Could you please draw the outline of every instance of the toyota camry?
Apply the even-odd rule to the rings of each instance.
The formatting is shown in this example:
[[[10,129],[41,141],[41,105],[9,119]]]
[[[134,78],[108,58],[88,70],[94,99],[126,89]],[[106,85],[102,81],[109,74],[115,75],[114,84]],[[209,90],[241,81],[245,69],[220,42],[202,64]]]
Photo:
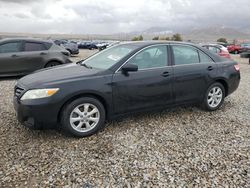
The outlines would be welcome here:
[[[15,86],[14,99],[14,104],[17,114],[18,120],[23,124],[29,127],[37,129],[60,126],[66,131],[77,137],[82,137],[89,136],[97,132],[104,127],[105,121],[129,114],[138,112],[190,104],[199,104],[204,110],[213,111],[219,109],[225,98],[237,89],[240,81],[239,65],[235,61],[221,57],[204,48],[189,43],[167,42],[153,42],[136,42],[124,43],[111,47],[75,64],[70,64],[42,70],[31,74],[20,79]]]

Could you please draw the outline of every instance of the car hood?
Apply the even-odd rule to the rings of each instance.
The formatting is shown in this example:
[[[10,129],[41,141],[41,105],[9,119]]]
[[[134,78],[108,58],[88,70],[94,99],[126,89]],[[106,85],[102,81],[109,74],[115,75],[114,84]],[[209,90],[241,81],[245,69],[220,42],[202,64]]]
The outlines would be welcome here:
[[[83,77],[87,77],[96,75],[96,74],[101,71],[97,69],[90,69],[85,67],[78,64],[70,64],[66,65],[62,65],[60,66],[43,69],[35,72],[22,78],[18,81],[19,84],[25,86],[29,88],[38,88],[45,85],[50,85],[59,83],[72,80],[82,79]]]

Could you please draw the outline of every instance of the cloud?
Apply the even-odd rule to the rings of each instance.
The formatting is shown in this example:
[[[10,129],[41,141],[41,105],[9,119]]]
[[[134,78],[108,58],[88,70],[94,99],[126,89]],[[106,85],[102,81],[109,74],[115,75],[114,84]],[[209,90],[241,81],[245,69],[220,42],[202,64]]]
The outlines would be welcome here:
[[[5,3],[11,3],[22,4],[33,3],[37,3],[45,1],[46,0],[0,0],[0,2]],[[54,2],[57,1],[62,1],[60,0],[53,0]]]
[[[165,27],[171,30],[181,30],[217,25],[229,27],[233,27],[239,29],[250,29],[249,22],[250,18],[250,14],[248,14],[250,3],[248,0],[242,0],[232,3],[221,0],[206,1],[196,0],[128,0],[124,1],[110,0],[76,0],[72,1],[64,0],[53,0],[49,1],[41,0],[0,0],[0,32],[16,32],[69,33],[81,33],[85,34],[89,33],[106,34],[124,32],[137,31],[144,30],[151,27]]]
[[[30,18],[30,16],[26,14],[22,13],[15,13],[13,16],[17,18],[25,19]]]

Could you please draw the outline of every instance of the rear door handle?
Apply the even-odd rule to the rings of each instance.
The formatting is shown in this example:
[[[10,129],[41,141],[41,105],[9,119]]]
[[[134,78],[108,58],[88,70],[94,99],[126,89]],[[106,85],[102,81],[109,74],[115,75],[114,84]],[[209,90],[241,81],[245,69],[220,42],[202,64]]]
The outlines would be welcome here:
[[[163,72],[162,75],[163,77],[167,77],[171,74],[168,72]]]
[[[214,69],[213,66],[209,66],[207,69],[208,71],[212,71]]]

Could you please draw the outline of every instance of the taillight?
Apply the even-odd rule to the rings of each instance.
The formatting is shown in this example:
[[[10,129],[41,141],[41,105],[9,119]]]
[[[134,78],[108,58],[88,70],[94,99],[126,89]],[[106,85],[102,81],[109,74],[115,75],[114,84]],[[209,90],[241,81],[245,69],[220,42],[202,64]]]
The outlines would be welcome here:
[[[235,70],[238,71],[240,70],[240,66],[241,65],[237,64],[235,65],[234,66]]]

